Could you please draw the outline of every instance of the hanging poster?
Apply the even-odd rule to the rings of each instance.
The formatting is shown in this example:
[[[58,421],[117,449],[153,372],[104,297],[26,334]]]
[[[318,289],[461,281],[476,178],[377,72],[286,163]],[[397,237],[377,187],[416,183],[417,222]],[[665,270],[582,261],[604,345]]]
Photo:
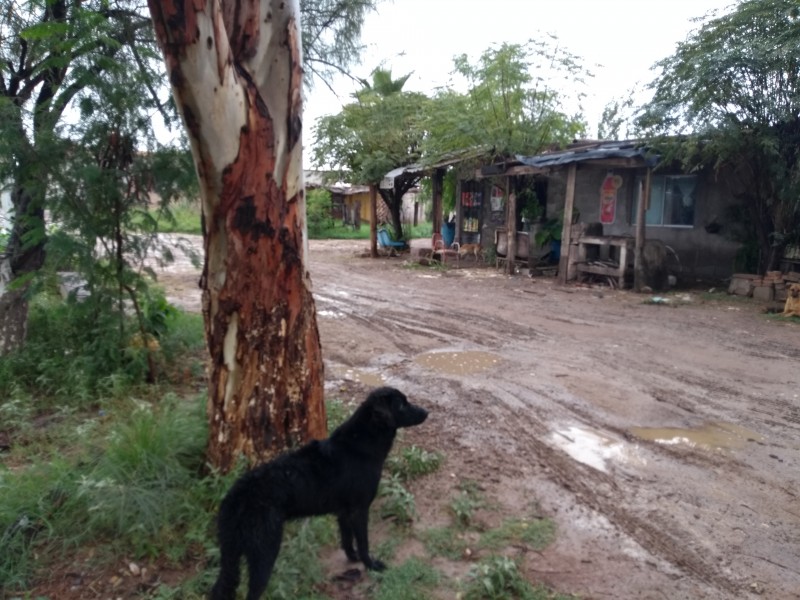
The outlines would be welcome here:
[[[613,224],[615,220],[617,200],[617,194],[620,187],[622,187],[623,180],[621,176],[608,173],[601,186],[600,195],[600,222],[604,224]]]
[[[503,210],[504,206],[504,193],[502,189],[498,186],[493,186],[492,189],[490,198],[491,208],[491,212],[499,212]]]

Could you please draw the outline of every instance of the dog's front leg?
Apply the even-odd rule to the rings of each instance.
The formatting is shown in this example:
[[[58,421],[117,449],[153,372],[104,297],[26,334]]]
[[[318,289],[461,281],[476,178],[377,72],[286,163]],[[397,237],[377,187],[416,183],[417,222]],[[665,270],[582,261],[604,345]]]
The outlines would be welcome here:
[[[358,510],[353,513],[352,526],[358,552],[358,557],[368,570],[382,571],[387,567],[382,561],[372,558],[369,554],[368,529],[368,521],[369,509],[367,508]]]
[[[344,513],[337,515],[340,534],[340,541],[342,550],[344,551],[349,561],[356,562],[359,560],[353,545],[354,539],[354,534],[351,522],[351,515]]]

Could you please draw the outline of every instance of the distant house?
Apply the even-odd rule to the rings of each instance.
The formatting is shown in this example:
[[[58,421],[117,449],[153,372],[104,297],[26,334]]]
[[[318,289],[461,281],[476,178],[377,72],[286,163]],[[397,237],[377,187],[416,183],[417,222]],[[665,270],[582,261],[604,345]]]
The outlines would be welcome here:
[[[625,249],[626,260],[632,261],[639,200],[649,180],[649,201],[646,205],[643,236],[651,246],[659,245],[671,269],[683,278],[725,278],[733,273],[736,254],[740,247],[733,234],[739,225],[730,210],[737,202],[726,178],[707,170],[687,174],[678,168],[663,165],[638,141],[585,141],[573,144],[565,149],[528,157],[519,156],[501,165],[491,165],[478,170],[473,180],[461,182],[459,194],[457,241],[481,242],[486,248],[493,243],[495,229],[508,227],[508,191],[520,197],[525,189],[531,189],[539,200],[545,219],[562,219],[566,208],[573,217],[564,231],[570,231],[570,243],[561,245],[561,276],[570,280],[591,269],[585,264],[596,257],[600,263],[611,252],[610,262],[620,259],[619,250]],[[514,229],[523,230],[532,226],[523,222],[523,204],[515,201]],[[584,254],[589,244],[579,244],[579,237],[605,237],[589,248],[589,260]],[[542,255],[534,249],[531,256]],[[582,262],[584,267],[571,268]]]
[[[371,215],[369,186],[352,184],[340,182],[330,183],[328,176],[320,171],[306,171],[304,175],[306,188],[325,188],[331,193],[331,215],[334,220],[340,221],[344,224],[358,227],[362,223],[369,224]],[[414,216],[419,190],[415,187],[410,190],[403,197],[402,220],[409,223],[414,221]],[[389,222],[388,210],[382,200],[377,198],[378,222]]]

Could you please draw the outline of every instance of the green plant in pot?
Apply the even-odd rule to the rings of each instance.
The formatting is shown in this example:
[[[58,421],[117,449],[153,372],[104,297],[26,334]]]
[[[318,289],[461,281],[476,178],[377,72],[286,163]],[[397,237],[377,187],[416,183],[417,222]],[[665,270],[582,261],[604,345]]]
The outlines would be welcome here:
[[[517,193],[517,201],[522,207],[521,212],[521,216],[524,222],[533,223],[539,223],[544,215],[544,208],[535,192],[530,189],[524,189]]]
[[[560,242],[562,234],[563,224],[561,219],[547,219],[542,225],[541,229],[533,236],[538,247],[543,247],[554,242]]]

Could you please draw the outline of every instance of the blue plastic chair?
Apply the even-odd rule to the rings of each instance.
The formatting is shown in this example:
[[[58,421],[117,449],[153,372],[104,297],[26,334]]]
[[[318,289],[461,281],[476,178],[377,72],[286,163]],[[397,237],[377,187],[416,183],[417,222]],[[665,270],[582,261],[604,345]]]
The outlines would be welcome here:
[[[390,252],[406,250],[408,248],[408,244],[404,241],[395,241],[391,239],[387,230],[380,228],[377,232],[379,246],[389,250]]]

